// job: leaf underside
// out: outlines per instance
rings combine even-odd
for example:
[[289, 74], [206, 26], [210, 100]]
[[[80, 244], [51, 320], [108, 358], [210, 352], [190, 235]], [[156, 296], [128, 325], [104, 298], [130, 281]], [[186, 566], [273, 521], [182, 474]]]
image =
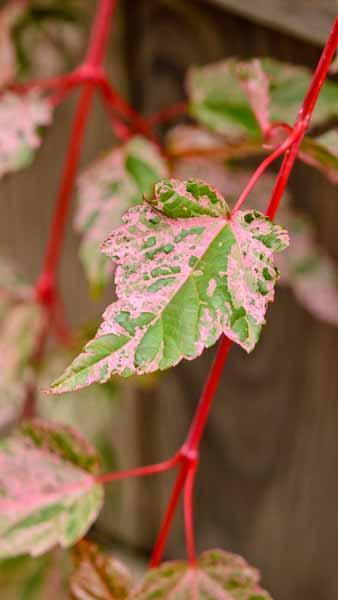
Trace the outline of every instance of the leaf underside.
[[111, 556], [103, 554], [95, 544], [89, 543], [86, 539], [78, 543], [73, 552], [74, 556], [75, 568], [70, 580], [70, 588], [72, 600], [96, 599], [97, 600], [123, 600], [127, 599], [131, 586], [131, 577], [122, 563]]
[[223, 333], [249, 351], [254, 348], [264, 321], [267, 305], [273, 298], [275, 282], [278, 274], [273, 263], [272, 252], [281, 250], [287, 246], [287, 233], [256, 211], [240, 212], [230, 218], [228, 206], [222, 196], [204, 182], [196, 180], [181, 182], [174, 180], [164, 180], [156, 185], [154, 199], [128, 211], [124, 218], [124, 224], [111, 235], [103, 246], [103, 251], [118, 264], [115, 278], [118, 300], [107, 308], [97, 335], [51, 388], [52, 392], [59, 393], [86, 386], [94, 382], [104, 382], [113, 374], [126, 376], [166, 369], [176, 364], [183, 358], [191, 360], [199, 355]]
[[0, 558], [6, 558], [20, 554], [40, 555], [57, 544], [66, 548], [82, 537], [97, 516], [103, 501], [103, 487], [96, 483], [95, 476], [98, 472], [98, 460], [95, 451], [80, 435], [71, 428], [38, 420], [34, 420], [22, 424], [19, 430], [0, 442]]

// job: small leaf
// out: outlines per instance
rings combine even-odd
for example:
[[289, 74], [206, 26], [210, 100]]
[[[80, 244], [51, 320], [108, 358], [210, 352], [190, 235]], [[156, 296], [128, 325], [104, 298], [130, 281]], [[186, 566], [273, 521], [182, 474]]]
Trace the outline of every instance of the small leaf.
[[4, 93], [0, 98], [0, 177], [8, 173], [14, 172], [22, 168], [27, 166], [31, 163], [35, 153], [41, 142], [38, 130], [40, 127], [49, 125], [51, 121], [52, 111], [50, 103], [37, 92], [33, 91], [21, 96], [8, 92]]
[[99, 293], [106, 284], [112, 272], [112, 265], [100, 251], [100, 246], [111, 230], [121, 224], [122, 216], [127, 209], [141, 201], [143, 194], [149, 194], [156, 181], [167, 174], [167, 167], [155, 146], [144, 138], [137, 136], [112, 151], [82, 174], [78, 183], [78, 208], [75, 220], [75, 228], [82, 236], [80, 256], [85, 268], [92, 290]]
[[16, 70], [19, 76], [39, 78], [54, 76], [63, 73], [71, 68], [75, 57], [81, 50], [83, 27], [82, 19], [86, 11], [84, 3], [77, 0], [50, 0], [43, 2], [34, 0], [25, 2], [18, 0], [12, 0], [12, 4], [17, 4], [21, 6], [21, 13], [12, 25], [10, 33], [15, 56]]
[[[166, 369], [177, 364], [183, 357], [190, 360], [198, 356], [223, 333], [249, 351], [255, 347], [263, 323], [268, 302], [272, 301], [277, 273], [273, 264], [273, 252], [282, 250], [288, 243], [287, 233], [257, 212], [239, 212], [230, 219], [226, 203], [218, 193], [204, 182], [196, 180], [181, 182], [165, 180], [156, 185], [151, 205], [146, 202], [130, 210], [123, 218], [124, 224], [113, 233], [103, 246], [104, 252], [118, 263], [116, 274], [116, 292], [119, 299], [106, 309], [103, 322], [95, 339], [87, 344], [84, 351], [52, 386], [51, 392], [59, 393], [85, 387], [95, 382], [106, 382], [113, 373], [127, 376]], [[201, 215], [184, 218], [184, 214]], [[263, 275], [269, 271], [269, 280]], [[179, 218], [169, 218], [172, 213]]]
[[338, 182], [338, 129], [333, 129], [318, 137], [314, 138], [305, 137], [301, 145], [301, 149], [300, 156], [304, 162], [318, 169], [325, 174], [332, 183], [337, 184]]
[[187, 83], [188, 93], [191, 102], [190, 109], [193, 116], [203, 124], [233, 140], [243, 137], [251, 137], [260, 139], [261, 135], [259, 124], [247, 96], [240, 83], [237, 70], [238, 64], [234, 58], [202, 67], [194, 67], [189, 71]]
[[[235, 58], [230, 59], [202, 67], [190, 69], [187, 82], [188, 94], [191, 104], [190, 108], [194, 117], [201, 123], [232, 140], [247, 138], [261, 139], [261, 128], [267, 125], [267, 115], [268, 107], [271, 121], [286, 122], [293, 125], [311, 79], [311, 72], [306, 68], [282, 63], [271, 59], [255, 60], [247, 63], [239, 62]], [[318, 125], [338, 115], [338, 84], [330, 81], [324, 84], [311, 121], [311, 125]], [[246, 79], [242, 81], [244, 72]]]
[[128, 572], [122, 563], [111, 556], [102, 554], [96, 545], [83, 540], [74, 548], [75, 569], [70, 579], [70, 588], [72, 600], [126, 600], [130, 591], [132, 582]]
[[97, 516], [102, 504], [103, 496], [103, 487], [96, 483], [96, 476], [98, 472], [98, 460], [95, 451], [78, 433], [68, 427], [55, 425], [38, 420], [33, 420], [22, 424], [19, 430], [3, 440], [0, 445], [0, 559], [26, 553], [35, 556], [42, 554], [58, 543], [64, 547], [70, 546], [83, 536]]
[[[262, 68], [267, 75], [270, 81], [270, 93], [271, 97], [270, 108], [271, 120], [276, 121], [282, 121], [293, 125], [310, 84], [312, 76], [312, 72], [305, 67], [281, 62], [270, 58], [261, 59]], [[326, 81], [323, 86], [313, 114], [311, 118], [311, 126], [319, 125], [330, 119], [338, 115], [338, 84], [332, 81]]]
[[149, 571], [140, 583], [130, 592], [129, 600], [150, 600], [154, 598], [161, 600], [181, 600], [193, 600], [202, 598], [206, 600], [271, 600], [270, 594], [260, 587], [259, 582], [260, 578], [257, 570], [253, 568], [241, 557], [221, 550], [210, 550], [205, 552], [200, 556], [196, 566], [191, 567], [186, 561], [175, 561], [163, 563], [160, 567]]

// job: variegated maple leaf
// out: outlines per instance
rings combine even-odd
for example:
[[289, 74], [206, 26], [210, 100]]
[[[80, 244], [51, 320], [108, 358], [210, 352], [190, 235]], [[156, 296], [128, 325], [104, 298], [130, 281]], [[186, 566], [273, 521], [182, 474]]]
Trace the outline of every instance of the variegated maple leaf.
[[[217, 63], [191, 69], [188, 75], [187, 85], [191, 112], [198, 121], [211, 129], [213, 133], [224, 136], [223, 147], [223, 158], [229, 158], [253, 154], [263, 149], [264, 135], [273, 123], [286, 123], [293, 125], [310, 82], [311, 75], [310, 71], [302, 67], [284, 64], [270, 59], [256, 59], [246, 62], [240, 62], [232, 58]], [[319, 169], [334, 183], [338, 182], [337, 135], [333, 130], [317, 138], [305, 137], [300, 148], [300, 158], [305, 162]], [[311, 121], [311, 126], [322, 124], [338, 116], [338, 86], [336, 82], [328, 81], [324, 85]], [[287, 134], [280, 129], [270, 132], [269, 142], [273, 145], [279, 144]], [[192, 147], [196, 146], [201, 135], [196, 133], [194, 143], [190, 134], [190, 152]], [[169, 151], [175, 147], [175, 141], [169, 140]], [[186, 156], [189, 152], [186, 142], [184, 148]], [[222, 142], [218, 139], [217, 144], [219, 148]], [[207, 153], [210, 149], [200, 148]]]
[[185, 561], [175, 561], [163, 563], [160, 567], [149, 571], [140, 583], [131, 592], [129, 596], [130, 600], [150, 600], [154, 598], [158, 600], [199, 600], [203, 598], [203, 600], [271, 600], [270, 594], [260, 587], [260, 579], [258, 571], [249, 565], [242, 557], [217, 549], [204, 552], [199, 558], [196, 565], [192, 567]]
[[75, 565], [75, 569], [70, 579], [70, 590], [72, 600], [95, 600], [126, 600], [132, 585], [132, 580], [126, 568], [122, 563], [111, 556], [100, 552], [98, 546], [82, 539], [75, 547], [73, 552]]
[[[271, 121], [286, 122], [293, 125], [311, 79], [311, 72], [306, 68], [282, 63], [268, 58], [251, 60], [245, 63], [230, 57], [230, 59], [201, 67], [194, 67], [188, 72], [187, 87], [191, 111], [197, 120], [218, 132], [232, 138], [243, 136], [260, 137], [262, 125], [267, 126]], [[312, 125], [318, 125], [333, 117], [337, 117], [338, 84], [329, 80], [324, 85], [311, 121]]]
[[213, 344], [223, 333], [248, 351], [253, 349], [258, 339], [268, 303], [273, 300], [277, 272], [273, 263], [273, 253], [284, 249], [289, 241], [286, 231], [273, 224], [260, 213], [255, 211], [239, 212], [232, 216], [223, 197], [203, 181], [193, 180], [182, 182], [175, 180], [163, 180], [156, 185], [153, 198], [128, 211], [123, 219], [124, 224], [112, 233], [103, 246], [103, 251], [118, 264], [115, 277], [118, 300], [106, 309], [102, 323], [95, 338], [85, 346], [84, 351], [52, 386], [52, 392], [58, 393], [84, 387], [94, 382], [105, 382], [113, 373], [125, 376], [147, 373], [172, 367], [184, 358], [191, 360], [201, 354], [203, 349]]
[[75, 229], [83, 235], [80, 250], [80, 256], [85, 268], [92, 290], [100, 292], [107, 282], [112, 272], [112, 263], [100, 251], [101, 244], [111, 231], [121, 223], [122, 216], [127, 209], [141, 201], [143, 194], [150, 194], [153, 186], [158, 180], [167, 175], [167, 167], [165, 162], [156, 146], [141, 136], [136, 136], [124, 144], [114, 149], [82, 174], [78, 183], [78, 207], [75, 219]]
[[39, 132], [39, 127], [50, 125], [52, 114], [52, 109], [49, 101], [36, 91], [32, 91], [22, 96], [9, 92], [3, 93], [0, 97], [0, 177], [8, 173], [16, 171], [30, 164], [38, 147], [40, 146], [41, 140]]
[[33, 420], [22, 424], [19, 430], [0, 442], [0, 559], [26, 553], [35, 556], [42, 554], [58, 543], [64, 547], [68, 547], [82, 537], [96, 518], [102, 504], [103, 496], [103, 487], [95, 481], [99, 466], [96, 452], [76, 431], [68, 427], [37, 420]]

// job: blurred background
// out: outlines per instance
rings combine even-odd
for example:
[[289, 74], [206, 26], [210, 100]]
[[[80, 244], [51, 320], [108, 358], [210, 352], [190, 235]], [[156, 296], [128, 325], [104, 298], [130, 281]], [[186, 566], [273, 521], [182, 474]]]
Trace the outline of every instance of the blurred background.
[[[263, 572], [263, 584], [277, 600], [326, 600], [338, 597], [336, 566], [338, 551], [337, 484], [338, 436], [338, 328], [315, 319], [296, 300], [288, 288], [279, 287], [275, 303], [269, 308], [268, 321], [256, 350], [248, 357], [240, 348], [232, 348], [202, 446], [201, 466], [197, 477], [196, 508], [197, 541], [199, 550], [218, 546], [239, 553]], [[121, 0], [109, 51], [109, 69], [113, 82], [145, 116], [185, 97], [184, 79], [188, 66], [208, 63], [230, 56], [244, 57], [267, 56], [314, 68], [338, 8], [334, 0]], [[124, 385], [110, 426], [119, 469], [154, 462], [174, 454], [187, 430], [214, 353], [213, 348], [193, 362], [186, 362], [142, 386]], [[75, 94], [58, 111], [34, 166], [0, 182], [1, 210], [0, 239], [32, 281], [39, 271], [75, 102]], [[152, 546], [170, 490], [171, 475], [113, 485], [111, 498], [95, 530], [95, 537], [109, 546], [117, 543], [133, 551], [142, 561]], [[308, 213], [315, 225], [318, 239], [333, 258], [338, 259], [338, 224], [337, 189], [318, 172], [298, 163], [290, 182], [294, 205]], [[78, 241], [70, 223], [61, 274], [61, 286], [70, 319], [75, 326], [98, 317], [112, 295], [108, 292], [103, 300], [94, 304], [88, 297], [87, 284], [77, 255]], [[100, 107], [96, 106], [89, 124], [82, 159], [83, 167], [115, 142]], [[166, 551], [167, 558], [184, 557], [184, 534], [179, 514]]]

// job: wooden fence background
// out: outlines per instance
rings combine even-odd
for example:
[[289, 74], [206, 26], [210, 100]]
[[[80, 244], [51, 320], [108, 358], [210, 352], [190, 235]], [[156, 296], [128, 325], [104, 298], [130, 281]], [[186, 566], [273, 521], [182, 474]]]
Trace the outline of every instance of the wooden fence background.
[[[338, 594], [336, 563], [338, 555], [338, 484], [336, 475], [338, 454], [338, 330], [315, 320], [297, 304], [288, 290], [279, 289], [260, 343], [254, 353], [248, 356], [238, 348], [232, 350], [202, 448], [201, 466], [197, 481], [198, 548], [220, 546], [242, 554], [264, 572], [264, 584], [278, 600], [333, 600]], [[312, 21], [308, 21], [306, 35], [291, 26], [291, 30], [314, 41], [303, 41], [278, 29], [289, 9], [296, 10], [297, 2], [257, 2], [259, 20], [266, 5], [269, 10], [269, 28], [237, 14], [242, 11], [253, 19], [255, 3], [248, 0], [239, 2], [195, 0], [122, 0], [111, 52], [111, 74], [137, 107], [147, 114], [182, 98], [184, 73], [191, 64], [201, 64], [232, 55], [244, 57], [267, 55], [313, 67], [321, 51], [316, 43], [324, 37], [323, 15], [335, 14], [334, 2], [311, 1]], [[157, 389], [137, 393], [128, 387], [123, 405], [112, 427], [122, 467], [153, 462], [171, 455], [182, 441], [197, 402], [203, 381], [214, 353], [213, 348], [200, 359], [185, 363], [162, 377]], [[23, 265], [28, 275], [35, 278], [39, 268], [62, 161], [74, 103], [72, 98], [56, 115], [55, 122], [34, 166], [30, 169], [1, 183], [1, 242]], [[143, 481], [126, 482], [121, 487], [121, 508], [114, 518], [110, 517], [106, 529], [136, 547], [149, 550], [156, 533], [169, 491], [170, 477], [165, 476]], [[338, 259], [338, 226], [337, 191], [317, 173], [298, 164], [291, 182], [296, 205], [306, 210], [316, 223], [318, 237], [330, 253]], [[78, 242], [70, 227], [65, 250], [61, 281], [70, 316], [74, 324], [99, 313], [101, 307], [87, 301], [86, 286], [76, 251]], [[101, 112], [97, 106], [90, 124], [82, 159], [84, 165], [113, 142]], [[182, 523], [177, 522], [166, 555], [179, 557], [184, 551]], [[275, 5], [276, 19], [270, 18]]]

